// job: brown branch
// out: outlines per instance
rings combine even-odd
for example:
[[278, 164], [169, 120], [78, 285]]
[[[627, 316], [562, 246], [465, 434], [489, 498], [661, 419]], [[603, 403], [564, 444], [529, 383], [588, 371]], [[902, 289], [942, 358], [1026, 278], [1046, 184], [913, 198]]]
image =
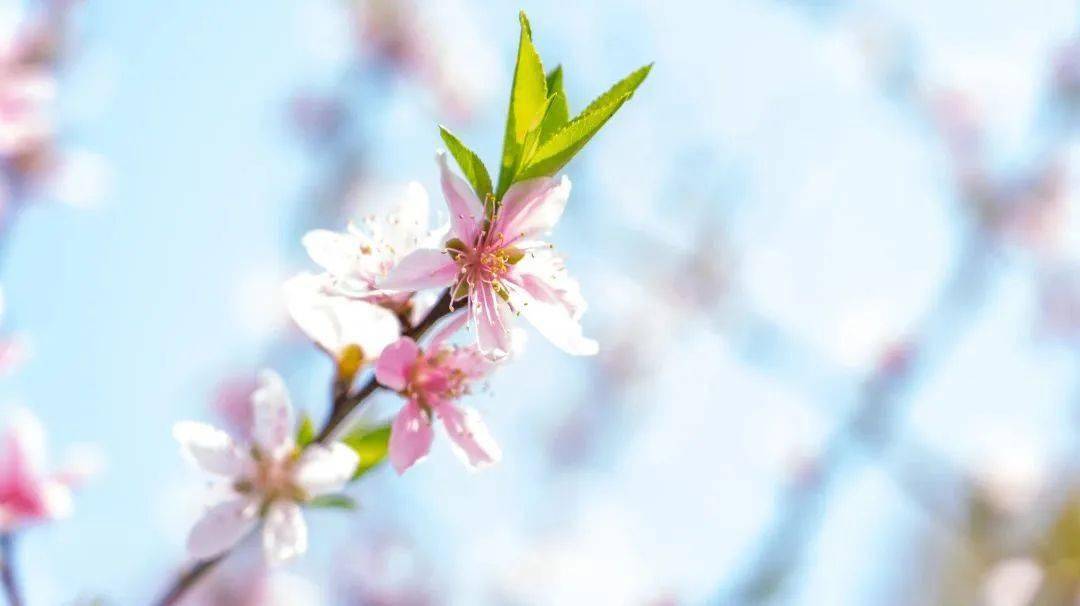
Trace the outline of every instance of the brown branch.
[[190, 568], [180, 577], [175, 582], [156, 604], [156, 606], [173, 606], [206, 574], [210, 571], [228, 555], [228, 552], [207, 560], [199, 561]]

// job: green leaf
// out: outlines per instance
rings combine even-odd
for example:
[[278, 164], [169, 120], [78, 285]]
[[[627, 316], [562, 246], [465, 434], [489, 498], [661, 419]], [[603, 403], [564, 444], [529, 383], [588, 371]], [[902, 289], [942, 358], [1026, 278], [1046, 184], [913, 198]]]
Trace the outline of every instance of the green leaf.
[[539, 141], [541, 143], [545, 142], [559, 129], [569, 121], [569, 107], [563, 84], [563, 71], [560, 64], [546, 76], [547, 88], [549, 95], [549, 107], [541, 123]]
[[644, 81], [651, 71], [654, 64], [650, 63], [635, 70], [614, 85], [607, 91], [594, 100], [583, 110], [579, 116], [583, 116], [599, 108], [610, 104], [620, 98], [626, 95], [632, 95], [640, 85]]
[[307, 413], [303, 413], [300, 424], [299, 424], [295, 440], [297, 445], [301, 448], [305, 447], [312, 442], [315, 436], [315, 427], [311, 418]]
[[374, 427], [360, 427], [352, 430], [342, 438], [341, 442], [353, 449], [359, 457], [359, 463], [353, 479], [357, 479], [384, 460], [388, 452], [388, 444], [391, 430], [390, 424]]
[[517, 59], [513, 79], [496, 197], [500, 199], [512, 182], [517, 172], [526, 135], [535, 127], [534, 121], [543, 115], [541, 110], [548, 101], [547, 83], [542, 63], [532, 41], [531, 29], [524, 12], [520, 12], [519, 17], [521, 29]]
[[576, 117], [553, 134], [539, 147], [516, 177], [518, 180], [536, 177], [553, 175], [581, 150], [584, 146], [633, 94], [651, 70], [651, 64], [637, 70], [616, 84], [594, 101]]
[[455, 158], [465, 177], [470, 183], [479, 199], [484, 200], [487, 194], [492, 193], [492, 185], [490, 176], [485, 166], [477, 154], [463, 144], [457, 137], [444, 127], [440, 126], [440, 135], [451, 154]]
[[312, 508], [324, 508], [352, 510], [356, 509], [357, 505], [354, 499], [344, 494], [330, 494], [317, 497], [307, 502], [307, 507]]

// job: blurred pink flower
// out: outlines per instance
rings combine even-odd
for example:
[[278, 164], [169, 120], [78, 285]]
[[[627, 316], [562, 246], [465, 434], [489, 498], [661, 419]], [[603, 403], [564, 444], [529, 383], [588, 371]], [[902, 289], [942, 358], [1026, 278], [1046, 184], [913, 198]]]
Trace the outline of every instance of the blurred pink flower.
[[225, 432], [205, 424], [193, 422], [181, 422], [174, 427], [173, 434], [189, 457], [204, 470], [227, 480], [228, 498], [207, 511], [188, 536], [188, 549], [193, 557], [201, 559], [213, 557], [228, 550], [254, 529], [262, 516], [264, 554], [270, 563], [282, 562], [304, 553], [307, 548], [307, 531], [300, 505], [315, 497], [339, 491], [351, 477], [358, 463], [356, 452], [342, 444], [312, 444], [300, 451], [295, 444], [293, 412], [287, 391], [280, 376], [271, 371], [264, 371], [253, 397], [252, 444], [238, 443]]
[[586, 308], [578, 284], [567, 273], [561, 259], [539, 237], [552, 229], [562, 214], [570, 193], [570, 179], [542, 177], [516, 183], [507, 191], [499, 208], [489, 220], [485, 207], [466, 182], [448, 169], [445, 153], [440, 153], [441, 183], [451, 217], [452, 238], [442, 250], [427, 248], [414, 251], [394, 267], [381, 285], [388, 289], [412, 291], [453, 285], [455, 301], [468, 296], [471, 322], [475, 326], [479, 350], [491, 358], [500, 358], [512, 352], [511, 313], [521, 314], [543, 335], [558, 347], [573, 355], [593, 355], [599, 350], [596, 342], [583, 336], [580, 318]]
[[13, 64], [9, 58], [0, 58], [0, 155], [8, 157], [29, 151], [42, 145], [51, 136], [52, 124], [48, 111], [55, 96], [55, 83], [51, 74], [41, 69]]
[[376, 378], [381, 384], [402, 394], [408, 400], [393, 422], [389, 446], [389, 458], [399, 475], [426, 456], [430, 449], [433, 437], [432, 427], [434, 414], [440, 418], [457, 451], [471, 467], [477, 468], [497, 462], [501, 457], [501, 451], [475, 410], [455, 404], [456, 400], [469, 392], [470, 383], [489, 375], [494, 365], [474, 346], [460, 347], [444, 345], [445, 338], [464, 323], [465, 315], [459, 315], [435, 336], [425, 352], [410, 337], [404, 337], [384, 350], [375, 366]]
[[0, 532], [8, 532], [39, 523], [65, 517], [70, 514], [72, 507], [71, 489], [86, 478], [76, 470], [63, 470], [46, 474], [42, 469], [44, 462], [44, 432], [36, 418], [27, 411], [20, 411], [15, 416], [0, 439]]

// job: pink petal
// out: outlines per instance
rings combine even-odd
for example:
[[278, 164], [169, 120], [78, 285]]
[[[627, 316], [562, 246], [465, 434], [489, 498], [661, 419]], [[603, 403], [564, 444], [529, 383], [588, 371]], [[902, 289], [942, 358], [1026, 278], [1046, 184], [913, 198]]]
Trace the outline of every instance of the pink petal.
[[430, 350], [434, 350], [441, 346], [444, 342], [460, 329], [468, 323], [468, 316], [463, 309], [454, 313], [444, 320], [441, 327], [434, 334], [431, 338], [428, 348]]
[[389, 444], [389, 457], [394, 468], [400, 474], [425, 457], [430, 449], [433, 438], [433, 432], [429, 420], [415, 401], [411, 400], [406, 403], [393, 422]]
[[558, 180], [548, 177], [541, 177], [514, 184], [505, 194], [493, 229], [493, 233], [503, 235], [505, 246], [521, 240], [529, 240], [549, 232], [559, 220], [565, 208], [571, 188], [569, 179], [564, 176]]
[[396, 391], [400, 391], [404, 389], [408, 381], [408, 377], [420, 353], [420, 349], [414, 340], [408, 337], [403, 337], [384, 349], [376, 363], [375, 370], [377, 380], [383, 385]]
[[0, 524], [6, 531], [15, 526], [43, 518], [47, 515], [47, 508], [41, 485], [41, 480], [28, 455], [27, 450], [19, 434], [13, 431], [5, 435], [0, 456]]
[[234, 546], [255, 527], [258, 520], [258, 502], [245, 498], [238, 498], [218, 504], [207, 511], [191, 530], [187, 543], [189, 554], [198, 559], [206, 559], [218, 555]]
[[448, 401], [437, 405], [435, 409], [456, 449], [471, 468], [480, 468], [498, 462], [501, 458], [501, 450], [474, 408], [456, 406]]
[[483, 222], [484, 217], [483, 204], [465, 181], [452, 172], [447, 163], [447, 154], [439, 151], [437, 158], [440, 168], [442, 190], [448, 206], [453, 234], [470, 246], [475, 244]]
[[457, 264], [443, 251], [432, 249], [418, 249], [405, 257], [392, 269], [383, 281], [379, 283], [379, 289], [413, 291], [448, 286], [456, 280], [459, 270]]
[[512, 343], [510, 331], [507, 325], [506, 315], [511, 313], [508, 305], [495, 292], [491, 284], [482, 284], [470, 292], [470, 316], [477, 333], [477, 344], [481, 352], [490, 358], [495, 359], [506, 356], [510, 352]]

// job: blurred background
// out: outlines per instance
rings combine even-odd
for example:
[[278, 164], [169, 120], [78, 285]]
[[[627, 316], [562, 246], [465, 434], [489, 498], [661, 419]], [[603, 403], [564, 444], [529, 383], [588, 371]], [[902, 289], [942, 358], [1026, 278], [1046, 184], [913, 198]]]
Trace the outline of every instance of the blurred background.
[[[354, 487], [359, 512], [312, 512], [312, 552], [286, 570], [266, 571], [252, 549], [213, 573], [188, 604], [607, 604], [982, 605], [1075, 604], [1080, 586], [1080, 407], [1080, 8], [1071, 0], [853, 2], [822, 0], [499, 2], [479, 0], [286, 0], [162, 3], [87, 0], [2, 4], [0, 35], [22, 41], [22, 59], [56, 82], [31, 145], [0, 127], [3, 292], [0, 403], [32, 409], [46, 428], [54, 455], [93, 443], [103, 468], [77, 495], [72, 517], [22, 534], [18, 559], [29, 604], [147, 604], [185, 565], [183, 538], [204, 503], [203, 478], [180, 458], [169, 428], [181, 418], [229, 424], [262, 366], [282, 371], [299, 406], [319, 418], [327, 412], [331, 363], [294, 329], [280, 299], [280, 282], [310, 265], [298, 240], [308, 228], [342, 229], [349, 219], [392, 206], [407, 181], [420, 181], [440, 207], [434, 152], [440, 145], [435, 124], [447, 124], [492, 165], [500, 147], [520, 9], [527, 11], [546, 67], [562, 63], [572, 110], [642, 63], [657, 62], [649, 81], [568, 170], [575, 192], [554, 240], [590, 300], [585, 331], [602, 343], [598, 358], [571, 358], [532, 333], [527, 353], [472, 397], [506, 452], [502, 465], [470, 475], [438, 439], [431, 458], [402, 477], [379, 468]], [[390, 396], [368, 412], [382, 420], [398, 405]], [[20, 73], [3, 54], [4, 79]]]

